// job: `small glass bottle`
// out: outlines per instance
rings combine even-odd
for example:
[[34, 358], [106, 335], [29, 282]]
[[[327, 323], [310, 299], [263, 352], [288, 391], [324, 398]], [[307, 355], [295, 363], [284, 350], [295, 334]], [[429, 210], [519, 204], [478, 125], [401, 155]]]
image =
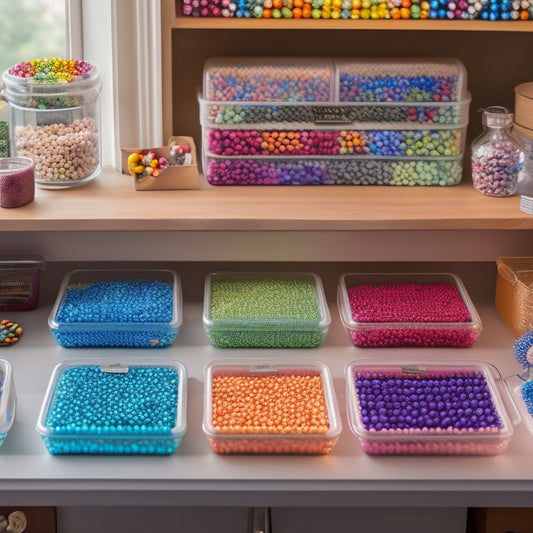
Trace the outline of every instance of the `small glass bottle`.
[[475, 189], [485, 195], [499, 197], [510, 196], [516, 194], [518, 185], [518, 177], [524, 163], [524, 151], [520, 142], [511, 135], [511, 128], [513, 124], [513, 114], [507, 108], [499, 106], [492, 106], [483, 110], [482, 123], [485, 131], [472, 142], [472, 178]]

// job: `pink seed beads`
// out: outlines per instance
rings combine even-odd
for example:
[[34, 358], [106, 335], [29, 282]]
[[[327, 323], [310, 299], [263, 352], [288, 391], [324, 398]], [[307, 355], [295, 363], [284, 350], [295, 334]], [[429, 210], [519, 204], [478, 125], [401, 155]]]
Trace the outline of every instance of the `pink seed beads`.
[[472, 329], [472, 318], [458, 289], [449, 283], [440, 282], [436, 283], [394, 283], [378, 285], [362, 284], [347, 289], [349, 304], [353, 319], [357, 323], [357, 327], [353, 329], [348, 328], [348, 332], [354, 345], [362, 347], [413, 347], [417, 346], [432, 347], [468, 347], [474, 343], [478, 334]]

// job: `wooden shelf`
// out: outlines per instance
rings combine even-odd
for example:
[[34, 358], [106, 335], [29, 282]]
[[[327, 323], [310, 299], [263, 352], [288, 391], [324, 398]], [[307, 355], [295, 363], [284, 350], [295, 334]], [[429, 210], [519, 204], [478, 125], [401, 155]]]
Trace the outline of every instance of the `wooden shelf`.
[[173, 20], [172, 27], [182, 29], [219, 29], [244, 30], [257, 29], [280, 30], [400, 30], [434, 31], [463, 31], [496, 32], [533, 32], [533, 21], [500, 21], [460, 20], [455, 21], [443, 20], [361, 20], [303, 19], [270, 19], [248, 18], [196, 17], [178, 15]]
[[21, 208], [2, 211], [1, 232], [38, 231], [329, 231], [408, 230], [533, 230], [533, 217], [519, 211], [519, 197], [499, 198], [486, 197], [475, 191], [469, 182], [450, 187], [327, 186], [285, 187], [252, 186], [248, 187], [215, 187], [207, 185], [202, 176], [199, 190], [135, 191], [131, 177], [108, 168], [92, 182], [82, 187], [62, 190], [37, 190], [35, 202]]

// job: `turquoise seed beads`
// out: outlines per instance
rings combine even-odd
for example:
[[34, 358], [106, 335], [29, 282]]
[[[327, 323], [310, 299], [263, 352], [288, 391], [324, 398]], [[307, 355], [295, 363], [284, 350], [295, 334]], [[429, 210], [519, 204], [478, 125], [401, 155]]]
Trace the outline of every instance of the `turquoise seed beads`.
[[178, 393], [179, 375], [175, 369], [168, 367], [132, 366], [124, 373], [106, 372], [96, 365], [83, 365], [65, 369], [58, 378], [44, 424], [51, 434], [44, 439], [49, 452], [53, 454], [168, 454], [173, 452], [178, 444], [171, 431], [176, 426], [179, 397]]

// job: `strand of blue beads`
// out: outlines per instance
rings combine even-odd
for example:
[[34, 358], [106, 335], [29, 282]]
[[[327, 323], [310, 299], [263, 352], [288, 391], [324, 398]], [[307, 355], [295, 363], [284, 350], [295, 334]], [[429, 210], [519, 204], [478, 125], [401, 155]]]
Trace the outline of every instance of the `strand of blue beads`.
[[52, 432], [47, 442], [50, 453], [129, 453], [154, 454], [171, 453], [177, 445], [171, 434], [177, 420], [179, 374], [174, 368], [133, 366], [125, 373], [109, 373], [101, 370], [99, 366], [87, 365], [65, 369], [57, 381], [44, 426]]

